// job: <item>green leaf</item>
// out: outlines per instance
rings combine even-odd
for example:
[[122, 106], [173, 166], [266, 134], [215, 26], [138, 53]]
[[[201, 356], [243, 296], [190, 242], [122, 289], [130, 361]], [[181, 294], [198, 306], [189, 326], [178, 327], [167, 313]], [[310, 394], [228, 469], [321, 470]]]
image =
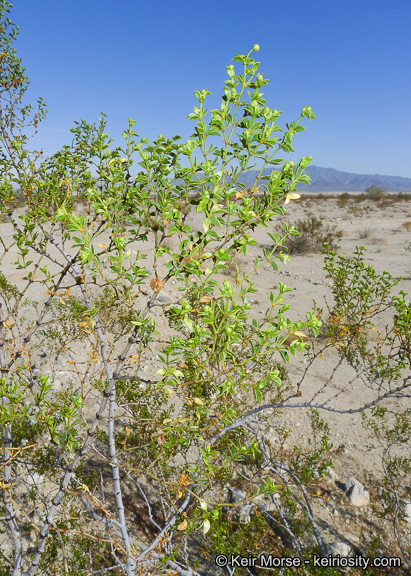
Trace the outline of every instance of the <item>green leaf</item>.
[[312, 161], [312, 157], [310, 156], [301, 158], [299, 164], [302, 169], [303, 169]]
[[186, 316], [183, 320], [183, 321], [187, 328], [191, 331], [193, 330], [193, 323], [191, 319], [187, 317]]

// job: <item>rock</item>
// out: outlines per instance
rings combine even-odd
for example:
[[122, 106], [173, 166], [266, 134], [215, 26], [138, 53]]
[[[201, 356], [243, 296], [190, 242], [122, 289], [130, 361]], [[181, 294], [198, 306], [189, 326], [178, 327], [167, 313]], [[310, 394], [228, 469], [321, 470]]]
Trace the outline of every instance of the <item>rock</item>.
[[404, 515], [403, 517], [406, 523], [411, 523], [411, 502], [406, 501], [404, 505]]
[[356, 479], [351, 476], [345, 484], [345, 489], [346, 495], [352, 505], [358, 507], [365, 506], [369, 505], [370, 501], [369, 492], [365, 490], [364, 486]]
[[252, 504], [247, 504], [243, 506], [239, 506], [237, 509], [240, 523], [245, 524], [249, 524], [251, 521], [251, 516], [254, 510], [254, 505]]
[[[246, 524], [251, 522], [251, 515], [254, 505], [249, 503], [245, 503], [242, 505], [236, 506], [235, 508], [239, 517], [240, 523]], [[246, 494], [242, 490], [237, 490], [228, 485], [227, 487], [229, 491], [229, 499], [230, 503], [235, 504], [242, 501], [246, 498]]]
[[367, 542], [372, 542], [373, 538], [368, 534], [364, 533], [363, 535], [363, 539]]
[[325, 478], [330, 481], [334, 482], [338, 480], [338, 476], [334, 469], [329, 466], [326, 471], [325, 474]]
[[245, 499], [246, 495], [243, 491], [235, 489], [228, 485], [228, 489], [230, 494], [230, 500], [229, 498], [230, 503], [236, 503], [240, 501]]
[[351, 555], [352, 551], [351, 547], [347, 544], [343, 542], [334, 542], [326, 544], [325, 545], [326, 555], [328, 556], [329, 555], [334, 556], [339, 555], [342, 557], [347, 557]]
[[[251, 517], [258, 511], [265, 513], [272, 513], [278, 509], [280, 498], [279, 494], [274, 494], [270, 496], [264, 494], [260, 494], [254, 498], [252, 502], [245, 501], [242, 505], [235, 506], [240, 522], [244, 524], [247, 524], [251, 522]], [[229, 499], [230, 503], [235, 504], [242, 501], [246, 498], [246, 494], [242, 490], [237, 490], [227, 485], [230, 494]]]
[[172, 304], [173, 302], [169, 294], [163, 290], [158, 294], [157, 298], [158, 302], [162, 303], [163, 304]]
[[312, 548], [318, 545], [318, 543], [313, 533], [306, 531], [302, 536], [302, 542], [304, 546], [308, 548]]
[[39, 473], [33, 472], [28, 475], [26, 480], [29, 485], [34, 486], [32, 485], [37, 486], [41, 484], [45, 481], [45, 477]]
[[272, 499], [279, 500], [279, 494], [275, 494], [271, 497], [264, 494], [260, 494], [254, 498], [253, 502], [261, 512], [273, 512], [277, 510], [278, 506]]

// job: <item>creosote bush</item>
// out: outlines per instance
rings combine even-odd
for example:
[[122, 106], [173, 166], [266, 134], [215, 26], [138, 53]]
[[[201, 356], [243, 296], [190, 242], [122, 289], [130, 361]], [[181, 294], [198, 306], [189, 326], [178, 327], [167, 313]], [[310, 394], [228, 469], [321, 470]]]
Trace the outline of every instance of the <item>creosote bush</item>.
[[[122, 146], [111, 149], [104, 114], [97, 125], [81, 121], [71, 128], [73, 143], [45, 159], [29, 147], [28, 129], [36, 130], [46, 111], [42, 99], [36, 112], [21, 103], [29, 82], [12, 45], [18, 30], [7, 16], [13, 6], [6, 2], [0, 5], [0, 36], [2, 45], [0, 106], [1, 144], [0, 217], [7, 213], [11, 221], [2, 224], [0, 261], [13, 275], [0, 274], [0, 416], [2, 429], [0, 575], [23, 576], [54, 574], [93, 575], [178, 574], [192, 576], [215, 573], [215, 555], [232, 551], [251, 556], [265, 550], [302, 561], [300, 573], [323, 574], [307, 559], [328, 554], [314, 499], [325, 492], [324, 475], [342, 450], [332, 444], [325, 416], [330, 410], [343, 415], [348, 411], [339, 405], [343, 391], [320, 395], [326, 385], [310, 392], [286, 370], [291, 357], [305, 354], [310, 368], [331, 348], [339, 353], [335, 373], [347, 363], [357, 370], [358, 402], [348, 413], [368, 412], [366, 424], [382, 442], [389, 486], [398, 504], [384, 511], [393, 524], [404, 563], [408, 553], [403, 544], [399, 501], [407, 496], [405, 480], [409, 458], [387, 462], [396, 446], [407, 444], [411, 310], [404, 293], [391, 295], [398, 281], [365, 265], [361, 249], [348, 261], [325, 249], [325, 268], [333, 285], [332, 329], [320, 353], [310, 347], [307, 332], [315, 339], [321, 323], [313, 311], [307, 311], [305, 320], [293, 321], [288, 317], [287, 286], [278, 280], [277, 292], [268, 291], [260, 320], [250, 318], [254, 275], [268, 263], [275, 272], [289, 261], [285, 245], [296, 229], [286, 224], [280, 234], [266, 232], [275, 245], [229, 279], [220, 275], [237, 257], [248, 257], [257, 227], [266, 229], [298, 199], [297, 184], [310, 181], [303, 171], [312, 158], [303, 158], [296, 164], [276, 156], [293, 151], [292, 139], [314, 115], [309, 106], [283, 131], [277, 123], [283, 113], [268, 106], [261, 90], [267, 83], [252, 55], [259, 47], [233, 58], [218, 108], [207, 109], [208, 90], [195, 91], [196, 105], [188, 118], [194, 122], [194, 133], [187, 141], [159, 136], [153, 143], [138, 136], [130, 119]], [[294, 446], [280, 415], [285, 411], [303, 411], [308, 418], [312, 435]], [[362, 329], [387, 310], [392, 312], [392, 325], [373, 348], [362, 338]], [[314, 242], [336, 239], [337, 235], [313, 219], [294, 224]], [[404, 393], [404, 402], [395, 423], [383, 403]], [[251, 189], [242, 185], [242, 174], [257, 163], [261, 168]], [[13, 186], [16, 182], [25, 198], [24, 210], [14, 201]], [[247, 574], [247, 569], [228, 567], [229, 573]], [[261, 173], [269, 164], [278, 167], [268, 176]], [[361, 385], [373, 399], [363, 402]], [[260, 195], [253, 194], [262, 179]], [[190, 223], [194, 213], [200, 226]]]
[[386, 194], [386, 190], [380, 187], [373, 185], [368, 187], [367, 187], [365, 191], [367, 198], [378, 201], [379, 200], [383, 199], [383, 198]]

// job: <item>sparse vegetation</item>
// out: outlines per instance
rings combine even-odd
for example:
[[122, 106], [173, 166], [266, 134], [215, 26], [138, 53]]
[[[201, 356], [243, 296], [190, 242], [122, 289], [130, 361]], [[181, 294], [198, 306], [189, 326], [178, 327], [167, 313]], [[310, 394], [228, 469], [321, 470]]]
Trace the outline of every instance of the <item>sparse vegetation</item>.
[[356, 217], [361, 217], [363, 216], [365, 212], [363, 208], [357, 205], [350, 205], [347, 210], [349, 213]]
[[371, 227], [369, 226], [365, 226], [357, 230], [357, 232], [359, 239], [365, 239], [370, 237], [372, 233]]
[[[293, 232], [286, 236], [284, 246], [290, 254], [318, 253], [322, 252], [322, 244], [326, 243], [330, 249], [335, 250], [338, 248], [338, 241], [343, 235], [342, 231], [329, 224], [325, 224], [324, 221], [314, 216], [302, 220], [298, 220], [292, 224], [295, 230], [301, 234]], [[277, 224], [274, 230], [277, 235], [284, 235], [284, 226]], [[288, 224], [285, 226], [289, 227], [292, 225]]]
[[370, 243], [375, 244], [382, 245], [386, 245], [387, 243], [387, 239], [384, 235], [384, 237], [378, 236], [371, 236], [370, 239]]
[[371, 186], [366, 188], [365, 192], [367, 197], [368, 198], [375, 201], [381, 200], [386, 194], [386, 190], [380, 187], [373, 185]]
[[340, 208], [341, 208], [346, 206], [352, 197], [351, 196], [348, 192], [346, 192], [337, 197], [337, 203]]

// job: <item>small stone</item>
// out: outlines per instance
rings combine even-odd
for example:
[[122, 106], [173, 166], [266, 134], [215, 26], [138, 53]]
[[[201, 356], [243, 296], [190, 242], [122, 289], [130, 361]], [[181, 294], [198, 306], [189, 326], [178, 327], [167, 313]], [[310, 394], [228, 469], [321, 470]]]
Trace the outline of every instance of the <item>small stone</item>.
[[173, 302], [169, 294], [164, 291], [163, 291], [157, 296], [157, 300], [161, 303], [166, 304], [170, 304]]
[[326, 471], [325, 476], [326, 479], [331, 481], [334, 482], [337, 480], [338, 480], [338, 476], [334, 469], [330, 467], [328, 467]]
[[238, 509], [239, 519], [240, 523], [245, 524], [249, 524], [251, 521], [251, 514], [254, 508], [254, 504], [248, 504], [250, 505], [240, 506]]
[[363, 538], [366, 542], [370, 542], [372, 541], [372, 537], [368, 534], [363, 534]]
[[365, 506], [369, 505], [370, 501], [369, 492], [365, 490], [363, 485], [357, 480], [353, 477], [350, 477], [348, 481], [346, 482], [345, 487], [346, 494], [352, 505], [358, 507]]
[[260, 494], [254, 498], [253, 502], [257, 505], [259, 510], [265, 512], [272, 512], [276, 510], [277, 508], [276, 504], [274, 503], [270, 497], [264, 494]]
[[325, 545], [327, 555], [335, 556], [339, 555], [342, 557], [347, 557], [351, 555], [352, 551], [351, 547], [347, 544], [343, 542], [334, 542]]
[[406, 502], [404, 506], [404, 518], [405, 522], [410, 523], [411, 523], [411, 502]]

